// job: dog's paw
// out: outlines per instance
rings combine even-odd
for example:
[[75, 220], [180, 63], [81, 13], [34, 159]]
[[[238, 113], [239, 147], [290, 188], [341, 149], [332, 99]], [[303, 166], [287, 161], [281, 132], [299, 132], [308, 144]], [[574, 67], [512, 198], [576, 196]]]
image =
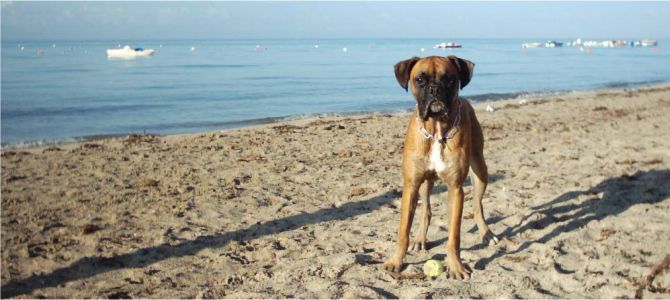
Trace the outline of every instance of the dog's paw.
[[412, 251], [427, 251], [427, 240], [424, 238], [418, 238], [411, 242], [409, 249]]
[[398, 273], [400, 272], [401, 265], [402, 263], [401, 261], [394, 258], [389, 258], [383, 265], [383, 269], [387, 271]]
[[495, 245], [499, 243], [499, 238], [495, 235], [489, 230], [488, 230], [483, 233], [485, 234], [480, 235], [481, 241], [483, 245], [491, 245], [491, 244]]
[[469, 279], [471, 276], [471, 271], [470, 271], [464, 267], [460, 261], [456, 260], [448, 260], [447, 262], [448, 268], [448, 272], [447, 274], [448, 278], [452, 279], [461, 280]]

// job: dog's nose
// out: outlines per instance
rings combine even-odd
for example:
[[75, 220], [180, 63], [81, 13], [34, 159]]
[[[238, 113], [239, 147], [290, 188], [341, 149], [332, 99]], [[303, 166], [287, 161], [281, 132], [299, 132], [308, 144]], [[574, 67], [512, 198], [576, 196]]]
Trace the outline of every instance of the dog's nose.
[[437, 85], [430, 85], [428, 88], [429, 93], [433, 96], [435, 97], [439, 96], [440, 92], [440, 87]]
[[434, 86], [430, 86], [429, 89], [429, 93], [434, 96], [437, 95], [438, 89], [438, 88]]

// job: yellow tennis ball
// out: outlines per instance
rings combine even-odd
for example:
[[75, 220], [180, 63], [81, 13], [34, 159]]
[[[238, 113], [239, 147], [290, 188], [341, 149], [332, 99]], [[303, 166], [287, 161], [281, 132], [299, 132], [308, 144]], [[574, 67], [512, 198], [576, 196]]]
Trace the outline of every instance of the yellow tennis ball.
[[427, 276], [432, 277], [436, 277], [443, 273], [445, 269], [441, 261], [432, 259], [427, 261], [426, 261], [423, 267], [423, 273]]

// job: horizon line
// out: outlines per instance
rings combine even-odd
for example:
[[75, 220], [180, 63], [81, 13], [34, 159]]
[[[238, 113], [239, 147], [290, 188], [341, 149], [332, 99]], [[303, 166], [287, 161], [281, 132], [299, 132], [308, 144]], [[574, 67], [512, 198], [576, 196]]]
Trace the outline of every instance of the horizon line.
[[524, 39], [573, 40], [578, 39], [587, 40], [625, 40], [648, 39], [655, 39], [657, 40], [670, 39], [670, 37], [610, 37], [606, 38], [600, 37], [556, 37], [546, 36], [544, 37], [440, 37], [347, 37], [249, 37], [225, 38], [210, 37], [206, 38], [185, 38], [181, 37], [177, 38], [139, 38], [135, 37], [127, 38], [81, 38], [77, 39], [67, 38], [57, 38], [53, 39], [39, 38], [22, 39], [10, 38], [1, 38], [0, 42], [4, 43], [7, 42], [80, 42], [84, 41], [88, 42], [95, 41], [164, 41], [168, 40], [177, 41], [202, 41], [225, 40], [318, 40], [410, 40], [502, 40]]

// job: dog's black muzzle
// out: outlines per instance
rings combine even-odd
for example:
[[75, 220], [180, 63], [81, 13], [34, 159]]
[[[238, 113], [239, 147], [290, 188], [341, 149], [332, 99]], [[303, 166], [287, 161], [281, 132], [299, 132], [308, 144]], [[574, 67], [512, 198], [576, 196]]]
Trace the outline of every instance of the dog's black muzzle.
[[421, 118], [425, 120], [431, 117], [446, 115], [448, 111], [448, 94], [446, 91], [447, 89], [440, 85], [436, 84], [432, 84], [425, 87], [422, 99], [418, 100], [418, 105], [419, 111]]

